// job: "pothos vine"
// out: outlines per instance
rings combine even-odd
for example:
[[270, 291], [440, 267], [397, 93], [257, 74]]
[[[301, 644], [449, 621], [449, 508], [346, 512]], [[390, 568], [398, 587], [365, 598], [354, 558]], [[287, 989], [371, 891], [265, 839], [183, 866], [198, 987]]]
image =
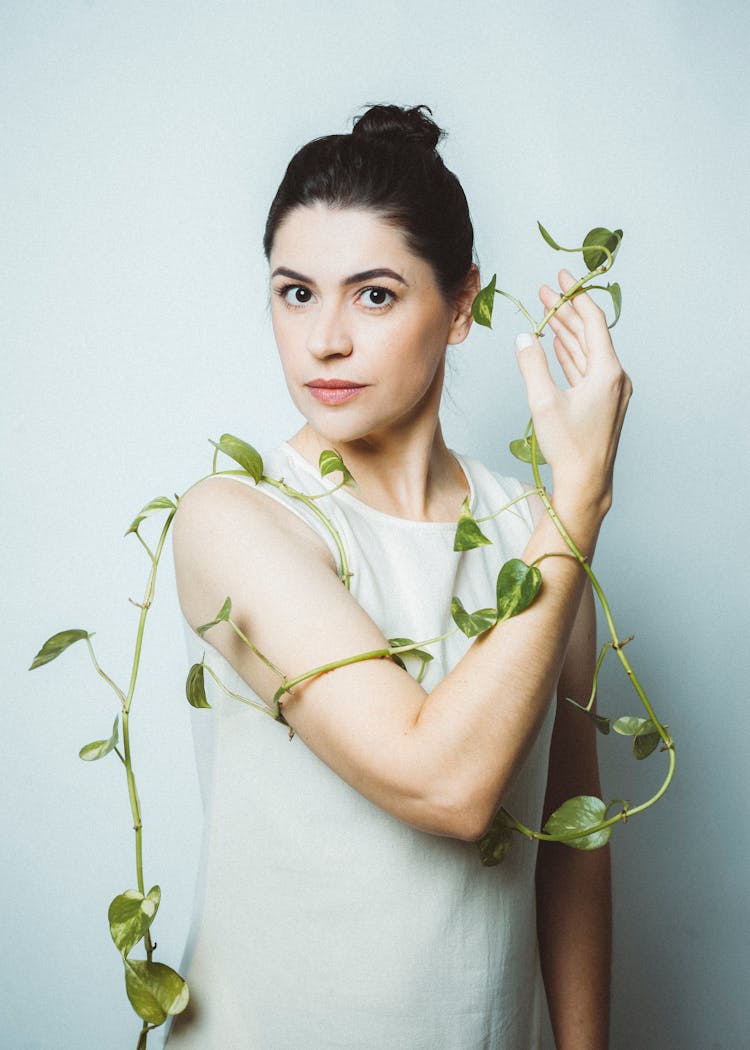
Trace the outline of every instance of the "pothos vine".
[[[667, 791], [675, 772], [675, 747], [667, 726], [661, 723], [624, 650], [630, 640], [619, 633], [599, 579], [558, 516], [541, 480], [540, 465], [545, 462], [531, 420], [522, 438], [510, 442], [511, 453], [530, 465], [535, 485], [485, 518], [473, 517], [467, 499], [461, 508], [453, 548], [462, 553], [490, 543], [480, 526], [533, 494], [539, 497], [567, 549], [542, 555], [529, 565], [518, 558], [509, 559], [498, 571], [495, 606], [468, 612], [457, 595], [451, 600], [452, 629], [440, 636], [417, 641], [402, 637], [389, 638], [387, 646], [326, 663], [290, 678], [255, 646], [233, 619], [230, 596], [214, 618], [197, 630], [201, 636], [225, 621], [244, 644], [277, 676], [279, 684], [270, 707], [228, 689], [204, 659], [189, 668], [185, 695], [194, 708], [209, 708], [205, 685], [205, 672], [231, 697], [283, 722], [283, 699], [302, 682], [344, 665], [372, 659], [392, 659], [406, 670], [407, 662], [416, 661], [416, 680], [421, 682], [432, 656], [428, 648], [459, 631], [471, 640], [530, 606], [542, 585], [541, 561], [561, 553], [576, 560], [589, 579], [610, 634], [596, 660], [590, 696], [585, 704], [569, 701], [604, 734], [614, 732], [632, 739], [632, 754], [641, 761], [661, 746], [667, 757], [667, 768], [661, 785], [652, 797], [635, 805], [623, 800], [607, 801], [593, 796], [578, 796], [567, 800], [549, 816], [541, 831], [531, 829], [501, 806], [490, 829], [477, 844], [480, 861], [489, 867], [501, 863], [516, 836], [562, 843], [581, 850], [595, 850], [608, 842], [613, 826], [649, 809]], [[119, 707], [110, 736], [83, 746], [80, 758], [94, 762], [113, 752], [124, 767], [133, 824], [137, 889], [127, 889], [112, 900], [108, 914], [111, 936], [123, 960], [127, 997], [142, 1022], [136, 1050], [145, 1050], [150, 1032], [186, 1008], [189, 996], [187, 983], [174, 969], [153, 959], [155, 947], [151, 932], [162, 894], [157, 884], [146, 892], [143, 865], [143, 823], [133, 764], [130, 724], [145, 627], [154, 598], [157, 570], [180, 498], [157, 497], [145, 505], [127, 529], [142, 544], [151, 565], [140, 609], [128, 687], [123, 689], [99, 666], [89, 630], [71, 629], [57, 633], [46, 641], [31, 664], [31, 670], [50, 662], [77, 641], [85, 641], [94, 669], [115, 693]], [[243, 440], [225, 433], [215, 445], [211, 474], [238, 475], [272, 487], [304, 505], [328, 531], [337, 550], [341, 583], [349, 589], [352, 573], [342, 537], [323, 507], [325, 500], [341, 487], [356, 484], [337, 450], [329, 449], [320, 454], [319, 470], [321, 478], [340, 473], [339, 483], [314, 495], [299, 492], [283, 480], [266, 476], [260, 454]], [[478, 293], [471, 310], [476, 323], [490, 328], [496, 294], [513, 302], [540, 337], [559, 307], [583, 291], [601, 289], [611, 296], [616, 324], [621, 311], [621, 292], [618, 283], [596, 283], [613, 266], [623, 233], [600, 227], [590, 230], [579, 247], [562, 248], [539, 223], [540, 235], [556, 251], [581, 253], [587, 270], [555, 303], [538, 324], [519, 300], [496, 287], [496, 276]], [[639, 699], [645, 715], [626, 715], [613, 720], [596, 712], [597, 681], [606, 655], [613, 651]], [[167, 512], [153, 549], [140, 533], [141, 524], [155, 512]], [[142, 940], [146, 958], [132, 959], [130, 953]], [[235, 466], [218, 471], [218, 454], [226, 456]]]

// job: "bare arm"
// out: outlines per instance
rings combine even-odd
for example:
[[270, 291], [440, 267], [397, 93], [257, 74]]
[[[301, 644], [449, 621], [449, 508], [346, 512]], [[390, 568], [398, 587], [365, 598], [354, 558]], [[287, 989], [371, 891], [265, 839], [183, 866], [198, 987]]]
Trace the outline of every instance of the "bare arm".
[[[610, 859], [608, 847], [586, 853], [557, 843], [540, 843], [537, 865], [538, 933], [542, 968], [557, 1050], [605, 1050], [608, 1045], [611, 936]], [[551, 748], [544, 818], [568, 798], [583, 794], [600, 795], [595, 733], [592, 721], [567, 702], [567, 697], [586, 703], [590, 692], [595, 656], [595, 620], [592, 595], [587, 587], [572, 635], [558, 686], [558, 706]]]
[[[585, 580], [580, 567], [567, 558], [544, 561], [544, 584], [536, 601], [525, 613], [488, 631], [430, 694], [389, 660], [368, 661], [341, 668], [300, 685], [284, 703], [285, 718], [308, 746], [358, 791], [399, 818], [425, 830], [467, 839], [479, 838], [489, 823], [509, 782], [533, 740], [559, 675]], [[330, 661], [385, 646], [381, 632], [338, 581], [326, 549], [312, 539], [304, 525], [262, 495], [224, 481], [210, 481], [194, 489], [182, 502], [175, 524], [175, 552], [181, 603], [191, 625], [210, 620], [228, 594], [241, 627], [265, 654], [290, 677]], [[520, 358], [534, 418], [544, 450], [554, 449], [555, 507], [582, 550], [591, 554], [610, 499], [612, 465], [630, 388], [614, 354], [602, 312], [584, 295], [569, 304], [570, 331], [587, 372], [565, 392], [553, 384], [540, 346], [523, 351]], [[239, 643], [226, 625], [219, 625], [210, 638], [260, 696], [269, 701], [279, 681]], [[527, 562], [562, 546], [555, 527], [546, 515], [538, 524], [523, 555]]]

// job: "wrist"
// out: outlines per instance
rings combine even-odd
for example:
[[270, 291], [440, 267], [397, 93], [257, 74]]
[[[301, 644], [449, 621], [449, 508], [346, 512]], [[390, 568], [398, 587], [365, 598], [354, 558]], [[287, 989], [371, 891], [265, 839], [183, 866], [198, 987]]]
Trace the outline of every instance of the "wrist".
[[551, 528], [555, 529], [561, 539], [567, 543], [569, 538], [582, 556], [588, 560], [592, 558], [601, 525], [612, 500], [594, 499], [589, 492], [578, 489], [571, 491], [563, 487], [555, 489], [554, 493], [549, 496], [552, 512], [545, 508]]
[[610, 479], [603, 485], [601, 479], [593, 482], [574, 475], [564, 477], [557, 474], [553, 478], [553, 496], [551, 497], [553, 504], [562, 516], [563, 511], [573, 517], [580, 517], [587, 520], [596, 521], [599, 526], [612, 506], [612, 488]]

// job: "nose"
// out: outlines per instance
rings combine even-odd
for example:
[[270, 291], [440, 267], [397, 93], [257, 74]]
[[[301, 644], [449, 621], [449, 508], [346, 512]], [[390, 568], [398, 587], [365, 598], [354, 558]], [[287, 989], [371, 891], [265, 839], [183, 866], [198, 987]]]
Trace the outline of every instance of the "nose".
[[347, 357], [352, 353], [353, 343], [344, 317], [337, 304], [332, 303], [320, 306], [311, 322], [307, 340], [307, 348], [312, 355], [321, 360], [333, 357]]

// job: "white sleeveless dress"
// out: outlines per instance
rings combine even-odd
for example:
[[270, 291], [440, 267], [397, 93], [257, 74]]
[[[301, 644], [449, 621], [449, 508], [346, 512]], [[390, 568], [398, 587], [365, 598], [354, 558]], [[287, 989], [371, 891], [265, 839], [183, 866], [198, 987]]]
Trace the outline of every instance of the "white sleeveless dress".
[[[192, 1000], [187, 1014], [177, 1019], [168, 1040], [169, 1050], [531, 1050], [539, 1048], [543, 998], [537, 948], [534, 877], [536, 846], [518, 836], [503, 865], [483, 868], [475, 845], [419, 831], [389, 815], [347, 785], [282, 724], [226, 696], [205, 676], [213, 710], [193, 711], [197, 758], [206, 811], [200, 899], [184, 965]], [[459, 554], [452, 551], [455, 524], [407, 521], [369, 508], [344, 488], [320, 503], [340, 532], [351, 564], [351, 592], [387, 636], [429, 639], [451, 628], [450, 599], [458, 594], [467, 610], [494, 605], [496, 576], [503, 561], [521, 554], [533, 526], [525, 500], [482, 527], [494, 544]], [[544, 796], [553, 713], [551, 704], [538, 738], [503, 803], [525, 823], [538, 826]], [[488, 515], [519, 494], [520, 482], [495, 476], [475, 460], [457, 457], [469, 481], [473, 514]], [[265, 460], [265, 472], [310, 495], [334, 486], [287, 444]], [[471, 643], [459, 632], [430, 650], [434, 655], [422, 684], [429, 692], [457, 662]], [[187, 631], [191, 662], [205, 657], [229, 689], [252, 697], [249, 687], [206, 641]], [[338, 563], [337, 550], [325, 528], [306, 509], [269, 486], [260, 485], [325, 539]]]

